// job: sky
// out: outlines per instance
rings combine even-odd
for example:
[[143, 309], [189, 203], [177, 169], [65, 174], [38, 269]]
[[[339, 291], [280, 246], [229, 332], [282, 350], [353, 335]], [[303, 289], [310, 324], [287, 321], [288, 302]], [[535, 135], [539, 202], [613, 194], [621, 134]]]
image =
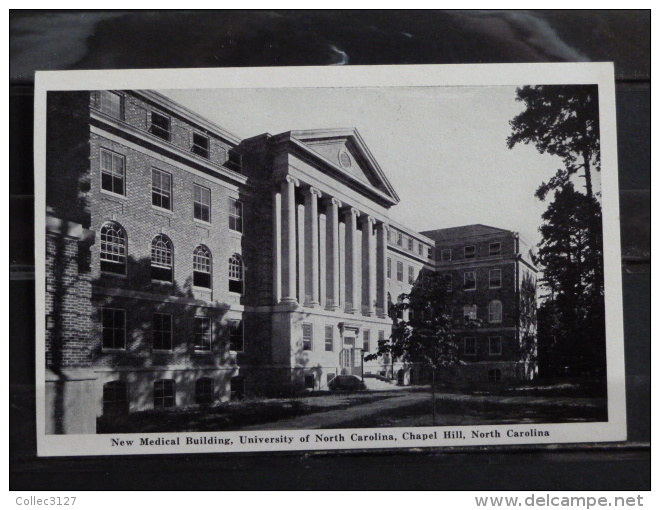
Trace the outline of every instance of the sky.
[[357, 129], [400, 197], [400, 203], [389, 210], [392, 219], [416, 231], [421, 231], [479, 223], [518, 232], [532, 246], [540, 241], [541, 216], [549, 204], [537, 199], [534, 194], [539, 185], [550, 178], [561, 165], [560, 157], [539, 154], [532, 145], [518, 145], [511, 150], [506, 148], [506, 138], [512, 132], [508, 121], [524, 109], [524, 104], [515, 101], [515, 86], [455, 87], [302, 88], [159, 90], [164, 94], [240, 137], [245, 138], [266, 132], [273, 134], [294, 130], [353, 127]]

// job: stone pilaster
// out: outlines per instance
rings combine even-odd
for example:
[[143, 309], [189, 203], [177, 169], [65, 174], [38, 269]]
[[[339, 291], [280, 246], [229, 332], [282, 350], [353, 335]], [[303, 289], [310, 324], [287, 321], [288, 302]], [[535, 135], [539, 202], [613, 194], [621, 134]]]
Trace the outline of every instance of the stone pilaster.
[[287, 176], [282, 184], [282, 221], [283, 225], [282, 234], [284, 238], [282, 244], [282, 296], [281, 301], [294, 303], [298, 301], [296, 292], [297, 282], [296, 262], [297, 258], [296, 216], [295, 187], [299, 185], [299, 181], [291, 176]]

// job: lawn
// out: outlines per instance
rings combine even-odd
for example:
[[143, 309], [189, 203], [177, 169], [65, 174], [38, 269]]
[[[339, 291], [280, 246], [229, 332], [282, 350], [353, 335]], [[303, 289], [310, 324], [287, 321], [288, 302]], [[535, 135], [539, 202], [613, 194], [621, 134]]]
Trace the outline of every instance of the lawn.
[[305, 396], [273, 399], [263, 398], [223, 403], [215, 406], [165, 409], [142, 411], [119, 417], [102, 417], [97, 420], [97, 433], [123, 433], [209, 431], [239, 430], [244, 427], [320, 412], [342, 409], [365, 404], [392, 397], [392, 392], [363, 392], [348, 394], [334, 394], [326, 392], [316, 392]]
[[[284, 428], [355, 428], [428, 426], [433, 425], [430, 387], [426, 386], [413, 386], [395, 391], [371, 391], [343, 394], [339, 393], [317, 392], [290, 398], [263, 398], [232, 402], [211, 406], [142, 411], [118, 418], [102, 417], [97, 420], [97, 433], [134, 433], [243, 430], [248, 427], [270, 424], [270, 428], [282, 427], [279, 420], [286, 420]], [[438, 388], [436, 392], [436, 424], [449, 426], [526, 423], [594, 422], [607, 420], [607, 400], [603, 395], [602, 386], [594, 381], [589, 382], [558, 382], [462, 389], [452, 388]], [[382, 401], [382, 407], [370, 405]]]

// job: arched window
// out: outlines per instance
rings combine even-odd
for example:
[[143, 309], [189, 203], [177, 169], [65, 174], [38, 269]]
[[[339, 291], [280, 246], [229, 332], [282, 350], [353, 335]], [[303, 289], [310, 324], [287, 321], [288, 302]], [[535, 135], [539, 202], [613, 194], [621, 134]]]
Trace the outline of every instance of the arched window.
[[489, 303], [489, 322], [493, 323], [498, 322], [502, 322], [502, 302], [498, 300], [494, 300]]
[[207, 377], [202, 377], [196, 381], [195, 388], [195, 398], [197, 404], [209, 404], [213, 403], [214, 399], [214, 379]]
[[464, 308], [464, 321], [467, 322], [472, 321], [476, 321], [477, 319], [477, 306], [475, 305], [465, 305]]
[[152, 280], [171, 282], [173, 281], [173, 246], [171, 240], [163, 234], [159, 234], [152, 240], [151, 251], [151, 276]]
[[244, 275], [242, 259], [238, 254], [235, 254], [230, 257], [229, 262], [229, 291], [232, 292], [242, 294], [243, 292], [243, 283]]
[[114, 415], [125, 414], [128, 412], [128, 408], [127, 385], [121, 381], [111, 381], [103, 385], [103, 415]]
[[112, 222], [108, 222], [103, 225], [101, 229], [100, 236], [101, 243], [100, 248], [100, 263], [101, 271], [118, 274], [126, 274], [126, 265], [127, 245], [126, 234], [123, 228], [118, 223]]
[[204, 245], [200, 245], [193, 251], [193, 285], [197, 287], [211, 288], [211, 263], [212, 259], [210, 250]]

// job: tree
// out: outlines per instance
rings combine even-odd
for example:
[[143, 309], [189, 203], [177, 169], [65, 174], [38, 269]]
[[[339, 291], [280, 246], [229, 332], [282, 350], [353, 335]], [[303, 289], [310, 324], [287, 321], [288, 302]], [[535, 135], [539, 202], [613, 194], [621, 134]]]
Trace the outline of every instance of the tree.
[[601, 277], [602, 231], [600, 213], [596, 200], [576, 191], [572, 183], [568, 182], [559, 190], [555, 192], [554, 199], [542, 217], [544, 221], [539, 230], [543, 236], [535, 262], [543, 267], [542, 285], [548, 290], [545, 303], [539, 311], [539, 337], [553, 346], [544, 345], [545, 361], [551, 365], [567, 367], [580, 371], [590, 368], [600, 371], [604, 368], [604, 297]]
[[[396, 303], [391, 306], [390, 314], [394, 321], [391, 338], [378, 341], [378, 351], [365, 357], [366, 362], [382, 356], [388, 356], [412, 363], [419, 363], [428, 368], [432, 376], [433, 423], [435, 424], [435, 374], [437, 369], [454, 367], [465, 363], [460, 356], [460, 348], [457, 335], [454, 331], [458, 328], [477, 327], [480, 323], [476, 320], [456, 320], [453, 313], [457, 305], [448, 288], [445, 276], [432, 271], [422, 271], [410, 293], [400, 295]], [[403, 320], [406, 311], [408, 311], [409, 320]]]
[[518, 87], [516, 100], [524, 102], [527, 108], [509, 122], [513, 133], [506, 139], [509, 150], [519, 143], [533, 143], [539, 152], [560, 156], [564, 164], [549, 181], [541, 184], [536, 193], [539, 199], [544, 200], [549, 191], [559, 189], [569, 181], [573, 175], [580, 173], [585, 180], [587, 197], [593, 197], [592, 172], [600, 172], [600, 151], [598, 97], [598, 89], [596, 85], [541, 85]]
[[[526, 109], [509, 122], [513, 133], [506, 139], [509, 150], [519, 143], [533, 144], [540, 153], [546, 153], [560, 157], [563, 165], [549, 181], [542, 183], [536, 192], [537, 199], [544, 200], [553, 191], [553, 199], [543, 217], [544, 222], [540, 229], [543, 238], [539, 245], [539, 254], [535, 260], [543, 269], [542, 283], [548, 292], [538, 314], [538, 332], [541, 363], [561, 370], [572, 369], [583, 371], [590, 369], [599, 371], [605, 367], [605, 343], [602, 250], [602, 215], [598, 195], [593, 189], [593, 174], [600, 171], [600, 155], [598, 89], [596, 85], [543, 85], [518, 87], [516, 100], [525, 103]], [[574, 184], [575, 177], [585, 178], [585, 194], [577, 191]]]

